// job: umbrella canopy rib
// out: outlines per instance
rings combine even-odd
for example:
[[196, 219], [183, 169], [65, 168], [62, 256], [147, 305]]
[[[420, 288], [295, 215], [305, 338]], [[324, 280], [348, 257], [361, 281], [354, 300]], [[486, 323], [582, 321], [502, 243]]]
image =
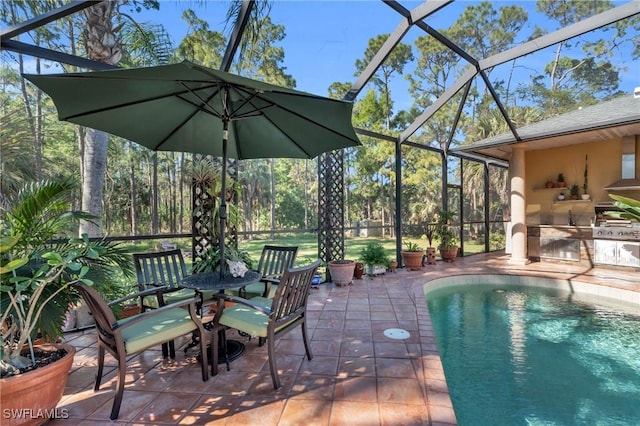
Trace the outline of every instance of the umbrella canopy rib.
[[312, 158], [312, 155], [299, 143], [289, 134], [287, 130], [283, 128], [273, 121], [266, 116], [265, 115], [265, 119], [271, 123], [274, 127], [280, 131], [285, 138], [286, 139], [297, 147], [299, 148], [300, 152], [304, 152], [306, 157], [311, 158]]

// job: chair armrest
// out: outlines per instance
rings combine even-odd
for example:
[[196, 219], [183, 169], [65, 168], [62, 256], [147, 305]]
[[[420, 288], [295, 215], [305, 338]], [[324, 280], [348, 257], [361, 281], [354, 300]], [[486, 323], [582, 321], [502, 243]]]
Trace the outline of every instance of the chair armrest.
[[282, 276], [280, 275], [269, 275], [262, 277], [260, 281], [265, 283], [278, 284], [281, 280]]
[[223, 294], [218, 293], [218, 294], [213, 295], [212, 299], [217, 299], [225, 301], [228, 301], [244, 305], [268, 315], [272, 313], [272, 309], [254, 303], [247, 299], [231, 295]]
[[181, 290], [184, 287], [169, 287], [165, 284], [159, 283], [161, 284], [151, 282], [149, 283], [142, 283], [141, 285], [146, 289], [152, 288], [158, 293], [168, 293]]
[[109, 307], [110, 306], [124, 302], [131, 299], [143, 297], [151, 295], [156, 295], [158, 291], [157, 289], [149, 289], [144, 291], [133, 293], [129, 295], [116, 299], [107, 303]]
[[200, 302], [200, 297], [194, 297], [163, 306], [156, 309], [146, 311], [126, 319], [124, 323], [114, 326], [114, 331], [124, 329], [143, 320], [173, 309], [188, 306], [191, 316], [194, 321], [200, 321], [196, 314], [196, 304]]

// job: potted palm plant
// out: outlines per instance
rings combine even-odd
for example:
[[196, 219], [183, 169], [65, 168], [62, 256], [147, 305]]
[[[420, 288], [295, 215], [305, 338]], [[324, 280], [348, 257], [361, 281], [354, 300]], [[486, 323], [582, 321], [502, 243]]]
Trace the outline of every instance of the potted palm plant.
[[[55, 416], [54, 410], [62, 395], [75, 351], [74, 346], [58, 343], [69, 306], [80, 298], [71, 285], [82, 282], [91, 285], [95, 281], [107, 280], [120, 266], [127, 275], [132, 272], [128, 253], [113, 243], [102, 241], [91, 241], [85, 236], [78, 238], [64, 237], [77, 228], [78, 219], [92, 219], [89, 214], [70, 210], [68, 197], [75, 187], [70, 181], [47, 182], [29, 184], [1, 211], [0, 252], [0, 327], [1, 331], [0, 358], [0, 404], [4, 410], [21, 410], [25, 413], [47, 413]], [[3, 424], [41, 424], [47, 420], [46, 415], [3, 418]], [[36, 337], [44, 343], [36, 345]]]
[[436, 237], [439, 242], [439, 249], [442, 260], [448, 262], [454, 262], [457, 256], [458, 250], [457, 239], [455, 234], [451, 228], [451, 222], [455, 216], [455, 213], [442, 209], [438, 213], [438, 220], [436, 226]]
[[405, 249], [401, 253], [403, 264], [410, 270], [420, 270], [422, 266], [423, 251], [418, 245], [417, 243], [411, 242], [407, 242], [405, 245]]

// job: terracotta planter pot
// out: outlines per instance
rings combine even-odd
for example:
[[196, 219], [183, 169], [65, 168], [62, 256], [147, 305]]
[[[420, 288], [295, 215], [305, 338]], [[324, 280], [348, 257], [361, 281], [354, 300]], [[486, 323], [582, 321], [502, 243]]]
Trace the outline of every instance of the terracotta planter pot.
[[401, 253], [403, 262], [407, 269], [412, 270], [420, 270], [422, 267], [422, 261], [423, 255], [422, 251], [418, 252], [411, 252], [403, 251]]
[[391, 273], [396, 272], [397, 267], [398, 265], [397, 261], [390, 261], [389, 264], [389, 268]]
[[139, 305], [135, 304], [133, 305], [128, 305], [124, 307], [122, 311], [121, 316], [122, 319], [130, 317], [136, 315], [140, 313], [140, 309]]
[[440, 254], [442, 258], [443, 261], [448, 262], [455, 262], [457, 255], [459, 247], [455, 246], [448, 249], [446, 249], [440, 248]]
[[362, 277], [364, 273], [364, 264], [361, 262], [356, 262], [354, 272], [354, 278], [357, 279], [362, 279]]
[[356, 264], [354, 261], [348, 260], [340, 260], [338, 261], [329, 261], [328, 266], [331, 277], [333, 283], [339, 286], [350, 285], [352, 281]]
[[436, 251], [435, 247], [430, 247], [426, 249], [426, 256], [427, 264], [436, 264]]
[[[0, 379], [0, 405], [3, 411], [2, 420], [2, 426], [27, 425], [41, 425], [53, 417], [64, 418], [66, 411], [54, 409], [62, 397], [75, 353], [75, 347], [65, 344], [42, 345], [40, 349], [53, 348], [64, 348], [68, 354], [61, 359], [45, 366], [23, 374]], [[5, 416], [5, 413], [17, 413], [22, 414]]]

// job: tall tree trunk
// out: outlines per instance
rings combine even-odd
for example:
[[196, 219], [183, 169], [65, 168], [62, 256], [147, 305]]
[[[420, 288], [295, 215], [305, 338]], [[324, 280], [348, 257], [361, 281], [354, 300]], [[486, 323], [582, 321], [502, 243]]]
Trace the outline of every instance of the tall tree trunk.
[[137, 196], [136, 185], [135, 168], [135, 164], [133, 156], [133, 152], [129, 148], [130, 162], [130, 173], [129, 177], [130, 185], [130, 235], [134, 236], [137, 235]]
[[181, 233], [183, 232], [184, 212], [184, 168], [184, 153], [180, 153], [179, 170], [179, 209], [178, 228], [178, 232]]
[[[102, 201], [104, 182], [104, 174], [106, 169], [108, 137], [106, 133], [88, 128], [84, 152], [82, 159], [84, 176], [82, 188], [82, 209], [91, 213], [96, 217], [95, 222], [81, 221], [79, 232], [87, 234], [94, 237], [102, 235]], [[88, 58], [94, 60], [114, 65], [118, 63], [122, 56], [121, 44], [117, 34], [119, 29], [113, 27], [113, 21], [118, 13], [119, 2], [113, 1], [105, 1], [84, 10], [84, 14], [87, 20], [85, 30], [83, 34]]]
[[[34, 174], [37, 179], [41, 179], [42, 169], [42, 110], [42, 91], [39, 89], [36, 90], [36, 99], [34, 100], [36, 111], [34, 115], [31, 105], [32, 103], [27, 92], [26, 80], [21, 78], [21, 91], [23, 99], [23, 103], [32, 136], [34, 160]], [[24, 59], [23, 55], [18, 55], [19, 68], [20, 74], [24, 73]], [[40, 75], [41, 67], [41, 60], [36, 57], [36, 73]]]
[[308, 197], [309, 199], [308, 170], [308, 164], [309, 160], [305, 160], [304, 163], [304, 228], [307, 229], [309, 228], [309, 219], [308, 214], [309, 208], [309, 204]]
[[275, 172], [274, 161], [273, 157], [270, 161], [270, 180], [271, 198], [270, 202], [271, 208], [271, 240], [275, 239], [275, 232], [274, 232], [276, 224], [275, 221], [276, 212], [275, 211], [275, 195], [276, 197], [275, 188]]
[[153, 160], [152, 181], [152, 233], [157, 235], [159, 231], [158, 198], [158, 156], [157, 152], [153, 152], [152, 156]]
[[167, 203], [166, 203], [169, 210], [169, 228], [171, 233], [175, 233], [175, 217], [176, 207], [175, 200], [174, 187], [175, 183], [173, 177], [174, 159], [174, 155], [175, 154], [171, 153], [171, 159], [170, 163], [167, 167], [167, 176], [168, 182], [167, 186], [168, 194], [166, 194], [168, 198]]
[[108, 135], [104, 132], [86, 128], [87, 142], [85, 146], [83, 162], [84, 164], [85, 178], [83, 182], [82, 193], [82, 209], [91, 213], [96, 216], [93, 221], [82, 221], [80, 228], [80, 234], [86, 233], [91, 237], [101, 236], [102, 232], [102, 203], [104, 187], [104, 179], [107, 162], [107, 153]]

